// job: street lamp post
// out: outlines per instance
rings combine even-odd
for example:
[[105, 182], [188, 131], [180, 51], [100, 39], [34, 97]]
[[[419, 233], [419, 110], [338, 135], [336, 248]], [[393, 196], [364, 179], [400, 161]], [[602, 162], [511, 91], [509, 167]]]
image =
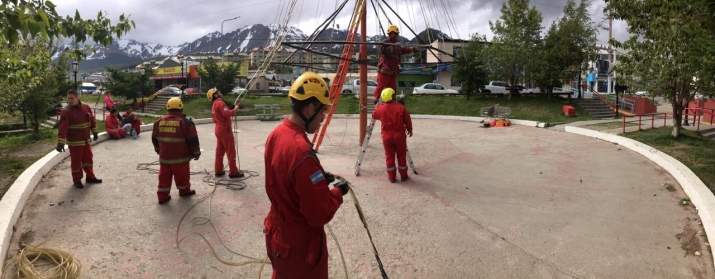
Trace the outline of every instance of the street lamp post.
[[223, 34], [224, 36], [223, 29], [223, 24], [227, 21], [234, 20], [240, 18], [240, 16], [238, 16], [236, 17], [222, 21], [221, 28], [221, 61], [223, 64], [224, 59], [223, 59], [225, 51], [223, 45]]
[[143, 93], [145, 85], [144, 74], [145, 74], [145, 70], [144, 66], [142, 66], [140, 67], [141, 79], [141, 85], [140, 89], [141, 101], [141, 112], [144, 113], [145, 111], [145, 107]]
[[[179, 59], [181, 66], [181, 78], [183, 82], [185, 82], [184, 73], [184, 56], [182, 55], [178, 55], [177, 58]], [[184, 84], [185, 85], [181, 86], [182, 95], [182, 99], [184, 96], [184, 89], [186, 85]]]
[[77, 80], [78, 66], [78, 62], [75, 60], [72, 64], [74, 76], [74, 87], [76, 91], [77, 89]]

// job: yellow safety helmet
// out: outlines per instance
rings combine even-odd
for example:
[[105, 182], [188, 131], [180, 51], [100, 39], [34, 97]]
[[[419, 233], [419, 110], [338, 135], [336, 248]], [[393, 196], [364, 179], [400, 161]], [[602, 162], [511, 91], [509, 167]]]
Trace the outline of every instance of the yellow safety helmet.
[[215, 86], [214, 88], [209, 89], [209, 92], [206, 92], [206, 98], [210, 99], [209, 100], [209, 102], [214, 100], [213, 96], [214, 96], [215, 93], [218, 93], [218, 88], [217, 90]]
[[391, 33], [396, 33], [400, 34], [399, 29], [396, 25], [392, 24], [391, 26], [390, 24], [387, 30], [387, 34], [389, 35]]
[[183, 109], [183, 103], [181, 99], [177, 97], [176, 97], [169, 99], [167, 102], [166, 108], [167, 110], [176, 109]]
[[381, 93], [381, 98], [384, 103], [386, 103], [392, 101], [395, 93], [394, 89], [387, 87], [388, 88], [384, 88]]
[[317, 98], [322, 104], [328, 105], [330, 104], [329, 91], [329, 87], [322, 77], [313, 72], [306, 72], [296, 79], [289, 90], [288, 97], [301, 101], [313, 97]]

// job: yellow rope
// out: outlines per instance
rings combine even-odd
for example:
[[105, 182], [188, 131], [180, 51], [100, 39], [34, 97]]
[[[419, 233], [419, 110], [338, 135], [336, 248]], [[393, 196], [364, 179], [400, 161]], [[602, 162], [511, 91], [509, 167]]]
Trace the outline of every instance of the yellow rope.
[[2, 275], [2, 279], [17, 278], [68, 279], [81, 278], [82, 268], [81, 264], [71, 253], [48, 247], [43, 247], [50, 241], [45, 241], [36, 246], [28, 245], [21, 249], [20, 253], [12, 258], [7, 262]]

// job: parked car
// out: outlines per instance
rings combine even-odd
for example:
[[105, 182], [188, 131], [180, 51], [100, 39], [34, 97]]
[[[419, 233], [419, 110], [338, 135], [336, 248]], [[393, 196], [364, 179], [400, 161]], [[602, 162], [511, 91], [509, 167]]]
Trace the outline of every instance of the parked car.
[[240, 86], [236, 86], [231, 92], [230, 94], [242, 94], [247, 93], [247, 89], [243, 88]]
[[639, 96], [647, 96], [649, 95], [647, 91], [638, 91], [634, 93], [636, 94], [634, 95]]
[[[360, 90], [360, 82], [359, 78], [354, 80], [350, 80], [346, 82], [343, 86], [342, 90], [342, 94], [359, 94]], [[368, 80], [367, 83], [367, 89], [368, 95], [369, 95], [376, 90], [377, 84], [376, 82], [372, 80]]]
[[507, 94], [509, 93], [508, 86], [505, 82], [497, 81], [491, 81], [487, 84], [482, 92], [482, 93], [491, 94], [489, 93], [498, 94]]
[[182, 91], [177, 87], [170, 87], [166, 89], [161, 93], [164, 94], [170, 94], [181, 95], [182, 93]]
[[458, 90], [448, 89], [437, 83], [426, 83], [419, 86], [420, 87], [415, 87], [413, 91], [413, 94], [459, 94]]
[[280, 91], [280, 92], [285, 94], [289, 93], [291, 86], [285, 86], [281, 88]]
[[507, 87], [507, 90], [511, 90], [511, 88], [512, 88], [516, 89], [519, 93], [520, 94], [532, 94], [534, 93], [532, 89], [524, 87], [525, 86], [519, 85], [513, 85], [515, 86], [511, 86]]

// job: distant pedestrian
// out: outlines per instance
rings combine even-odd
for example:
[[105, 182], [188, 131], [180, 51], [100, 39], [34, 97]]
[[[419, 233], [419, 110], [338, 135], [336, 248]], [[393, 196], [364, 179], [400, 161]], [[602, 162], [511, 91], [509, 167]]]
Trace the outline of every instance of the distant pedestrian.
[[[58, 126], [58, 142], [56, 150], [59, 152], [64, 152], [64, 147], [66, 143], [69, 147], [71, 162], [71, 170], [74, 187], [81, 189], [85, 186], [81, 182], [83, 175], [83, 170], [86, 175], [86, 183], [102, 183], [102, 179], [97, 178], [93, 170], [93, 155], [91, 145], [92, 139], [97, 142], [98, 138], [98, 132], [95, 118], [90, 107], [79, 100], [79, 96], [76, 90], [72, 89], [67, 92], [68, 105], [62, 110]], [[90, 132], [94, 136], [90, 139]]]
[[111, 97], [111, 94], [108, 90], [105, 94], [104, 102], [106, 111], [110, 111], [115, 108], [115, 106], [114, 102]]

